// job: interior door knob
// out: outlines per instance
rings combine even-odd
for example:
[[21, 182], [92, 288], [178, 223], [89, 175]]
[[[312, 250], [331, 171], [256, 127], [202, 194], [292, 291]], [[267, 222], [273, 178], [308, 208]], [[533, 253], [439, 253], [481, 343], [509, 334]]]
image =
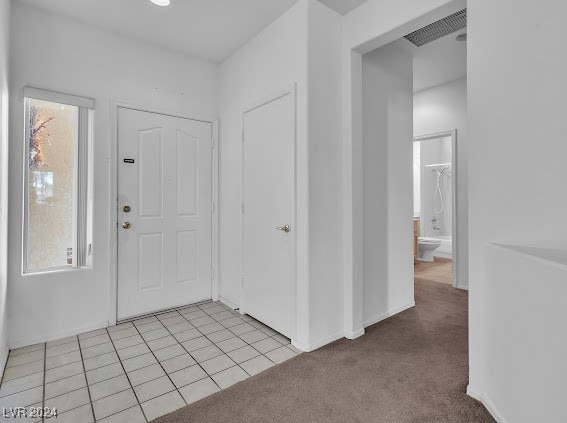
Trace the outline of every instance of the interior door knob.
[[130, 229], [131, 227], [131, 223], [129, 222], [124, 222], [122, 225], [123, 229]]
[[286, 224], [286, 225], [282, 227], [278, 227], [275, 229], [282, 231], [286, 233], [289, 233], [291, 229], [289, 225]]

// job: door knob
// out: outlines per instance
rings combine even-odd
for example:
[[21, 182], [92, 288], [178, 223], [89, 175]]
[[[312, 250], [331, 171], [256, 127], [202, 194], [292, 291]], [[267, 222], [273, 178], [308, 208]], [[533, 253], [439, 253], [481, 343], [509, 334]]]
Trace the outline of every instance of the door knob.
[[278, 227], [275, 229], [282, 231], [286, 233], [289, 233], [291, 229], [289, 225], [286, 224], [286, 225], [282, 227]]
[[123, 229], [130, 229], [131, 227], [131, 223], [129, 222], [124, 222], [122, 225]]
[[128, 213], [131, 211], [131, 207], [129, 205], [125, 205], [123, 208], [123, 212]]

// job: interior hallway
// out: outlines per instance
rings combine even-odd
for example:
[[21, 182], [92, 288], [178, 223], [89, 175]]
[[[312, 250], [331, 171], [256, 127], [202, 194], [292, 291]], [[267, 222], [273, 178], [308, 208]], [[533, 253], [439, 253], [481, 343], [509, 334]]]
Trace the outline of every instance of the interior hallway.
[[368, 328], [366, 335], [353, 341], [342, 339], [312, 353], [304, 354], [176, 412], [158, 419], [157, 423], [188, 422], [337, 422], [432, 423], [495, 422], [484, 407], [465, 394], [468, 378], [468, 293], [450, 286], [423, 279], [416, 279], [415, 289], [416, 307]]

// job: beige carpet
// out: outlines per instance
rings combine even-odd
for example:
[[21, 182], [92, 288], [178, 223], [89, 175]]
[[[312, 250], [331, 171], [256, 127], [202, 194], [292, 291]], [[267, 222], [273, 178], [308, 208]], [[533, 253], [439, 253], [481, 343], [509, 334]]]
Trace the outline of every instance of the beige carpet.
[[160, 423], [185, 422], [238, 423], [267, 422], [297, 422], [424, 423], [481, 423], [494, 421], [481, 404], [466, 395], [468, 366], [467, 317], [467, 293], [444, 284], [418, 279], [416, 283], [416, 307], [368, 328], [366, 335], [353, 341], [342, 339], [312, 353], [306, 353], [196, 403], [156, 420]]

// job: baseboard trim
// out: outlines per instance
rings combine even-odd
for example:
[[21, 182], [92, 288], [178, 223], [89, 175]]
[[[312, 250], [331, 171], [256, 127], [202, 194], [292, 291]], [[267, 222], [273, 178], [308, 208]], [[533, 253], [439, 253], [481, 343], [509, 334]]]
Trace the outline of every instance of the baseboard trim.
[[234, 310], [239, 309], [239, 306], [234, 302], [226, 298], [219, 295], [218, 300], [222, 303]]
[[40, 343], [44, 343], [53, 341], [68, 337], [73, 336], [92, 331], [100, 329], [109, 327], [109, 321], [102, 321], [83, 326], [79, 328], [68, 331], [63, 332], [53, 335], [45, 337], [25, 338], [17, 338], [9, 341], [9, 345], [10, 349], [14, 349], [28, 346]]
[[457, 285], [456, 288], [459, 289], [468, 291], [469, 289], [469, 288], [468, 284], [465, 285], [458, 282], [457, 281]]
[[466, 391], [467, 395], [478, 401], [482, 402], [482, 394], [476, 389], [471, 385], [469, 384], [467, 385], [467, 389]]
[[498, 423], [509, 423], [502, 415], [498, 410], [492, 401], [485, 395], [477, 389], [469, 384], [467, 387], [467, 395], [478, 401], [482, 403], [483, 405], [496, 421]]
[[340, 332], [321, 339], [317, 341], [308, 344], [304, 344], [300, 342], [296, 341], [292, 341], [292, 345], [297, 348], [304, 352], [311, 352], [316, 350], [328, 344], [340, 339], [344, 338], [344, 333]]
[[387, 312], [373, 317], [363, 322], [364, 328], [365, 328], [395, 315], [413, 307], [415, 307], [415, 301], [411, 301], [410, 303], [404, 305], [391, 310]]
[[4, 379], [3, 378], [4, 371], [6, 367], [9, 354], [9, 350], [8, 345], [6, 345], [0, 356], [0, 380]]
[[362, 327], [353, 332], [346, 332], [345, 330], [344, 337], [350, 340], [353, 340], [362, 336], [365, 334], [365, 329]]

